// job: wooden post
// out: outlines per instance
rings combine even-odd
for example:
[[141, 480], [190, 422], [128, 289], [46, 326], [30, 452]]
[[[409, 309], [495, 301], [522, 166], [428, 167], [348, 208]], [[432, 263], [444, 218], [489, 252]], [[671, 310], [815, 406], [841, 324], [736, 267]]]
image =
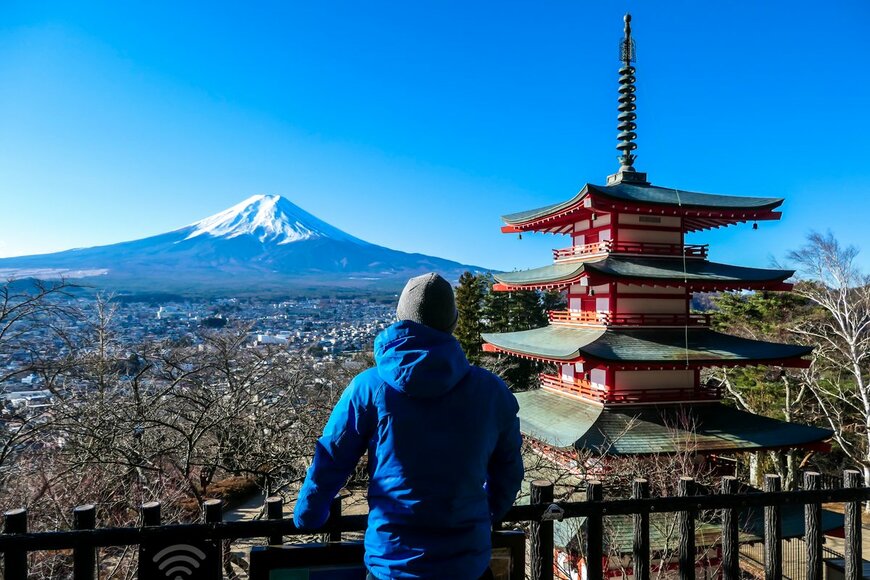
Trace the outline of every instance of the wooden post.
[[[724, 508], [722, 512], [722, 564], [723, 580], [741, 580], [741, 573], [739, 567], [739, 542], [738, 529], [739, 513], [737, 508]], [[726, 495], [734, 495], [738, 493], [738, 479], [733, 476], [724, 476], [721, 481], [721, 494]]]
[[[329, 516], [329, 521], [336, 524], [340, 519], [342, 515], [342, 503], [340, 497], [335, 497], [331, 504]], [[342, 539], [342, 535], [341, 531], [330, 531], [327, 535], [327, 542], [340, 542]]]
[[[95, 577], [96, 559], [96, 547], [74, 548], [73, 555], [74, 580], [93, 580]], [[76, 530], [91, 530], [95, 528], [96, 521], [95, 514], [95, 506], [90, 504], [74, 507], [73, 514], [73, 528]]]
[[[597, 580], [603, 578], [604, 558], [604, 541], [603, 514], [590, 514], [587, 519], [586, 542], [587, 578]], [[603, 502], [603, 487], [601, 482], [593, 480], [587, 483], [586, 500], [592, 502]]]
[[218, 523], [222, 521], [223, 513], [222, 511], [223, 507], [223, 502], [219, 499], [210, 499], [203, 502], [203, 509], [204, 519], [205, 523]]
[[[804, 505], [805, 519], [805, 539], [807, 554], [807, 571], [806, 580], [822, 580], [822, 544], [821, 521], [822, 507], [821, 503]], [[804, 490], [817, 491], [821, 490], [821, 475], [817, 472], [804, 472]]]
[[161, 523], [161, 506], [160, 502], [149, 502], [141, 505], [142, 525], [145, 526], [159, 526]]
[[[764, 505], [764, 556], [765, 576], [766, 580], [780, 580], [782, 576], [782, 518], [780, 505]], [[781, 476], [766, 473], [763, 488], [765, 493], [773, 493], [781, 491]]]
[[[266, 516], [268, 520], [281, 520], [283, 517], [283, 498], [279, 496], [272, 496], [265, 499], [265, 506]], [[267, 543], [270, 545], [283, 545], [283, 538], [280, 534], [269, 536]]]
[[[531, 521], [530, 528], [530, 552], [531, 580], [553, 580], [554, 552], [553, 521]], [[530, 492], [530, 504], [542, 504], [548, 505], [553, 502], [554, 494], [554, 485], [546, 480], [536, 480], [531, 483]]]
[[[6, 552], [4, 555], [4, 576], [5, 580], [26, 580], [28, 575], [28, 564], [27, 559], [28, 553], [24, 550], [13, 552]], [[27, 533], [27, 514], [26, 509], [17, 509], [4, 512], [4, 525], [3, 532], [6, 534], [20, 534]]]
[[[633, 514], [633, 526], [634, 530], [633, 543], [633, 558], [634, 580], [650, 580], [649, 514], [645, 512]], [[649, 485], [648, 480], [639, 478], [632, 482], [632, 499], [644, 499], [649, 498]]]
[[[862, 575], [862, 545], [861, 532], [862, 528], [861, 515], [861, 501], [845, 502], [845, 580], [859, 580]], [[861, 476], [860, 472], [853, 470], [845, 470], [844, 475], [844, 488], [857, 488], [862, 487]]]
[[[678, 512], [678, 519], [680, 532], [679, 545], [679, 576], [680, 580], [695, 580], [695, 561], [696, 557], [695, 536], [695, 517], [694, 510]], [[684, 497], [694, 495], [694, 480], [692, 477], [680, 477], [678, 485], [678, 495]]]

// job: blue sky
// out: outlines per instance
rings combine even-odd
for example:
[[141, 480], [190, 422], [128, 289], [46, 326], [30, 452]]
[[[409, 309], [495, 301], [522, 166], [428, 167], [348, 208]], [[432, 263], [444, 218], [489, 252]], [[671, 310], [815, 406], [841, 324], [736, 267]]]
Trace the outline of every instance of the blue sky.
[[617, 45], [622, 33], [622, 13], [631, 10], [638, 49], [638, 167], [657, 185], [717, 193], [786, 197], [783, 221], [700, 233], [689, 240], [711, 243], [713, 260], [763, 266], [797, 245], [810, 229], [830, 229], [843, 241], [863, 248], [862, 264], [870, 270], [868, 128], [868, 2], [672, 2], [632, 1], [462, 2], [424, 0], [403, 3], [378, 1], [239, 3], [3, 2], [0, 11], [0, 257], [118, 242], [175, 229], [260, 193], [281, 194], [322, 219], [371, 242], [500, 269], [532, 267], [549, 261], [549, 249], [568, 245], [567, 239], [541, 235], [518, 238], [499, 233], [500, 215], [570, 198], [585, 182], [602, 183], [616, 168]]

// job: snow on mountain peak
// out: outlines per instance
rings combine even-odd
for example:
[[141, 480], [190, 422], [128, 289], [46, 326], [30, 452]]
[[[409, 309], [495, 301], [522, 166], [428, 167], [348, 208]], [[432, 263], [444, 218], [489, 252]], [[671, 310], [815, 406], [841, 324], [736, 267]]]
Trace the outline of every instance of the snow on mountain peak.
[[325, 238], [362, 244], [367, 243], [332, 226], [300, 208], [285, 198], [278, 195], [254, 195], [235, 206], [199, 221], [184, 229], [190, 233], [186, 236], [186, 240], [206, 235], [218, 238], [230, 239], [246, 235], [255, 237], [263, 243], [285, 244], [317, 238]]

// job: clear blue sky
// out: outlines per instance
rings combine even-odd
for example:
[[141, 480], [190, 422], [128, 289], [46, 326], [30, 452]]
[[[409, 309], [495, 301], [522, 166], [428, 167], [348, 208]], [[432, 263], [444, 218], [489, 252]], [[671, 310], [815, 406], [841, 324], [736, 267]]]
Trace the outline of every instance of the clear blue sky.
[[0, 257], [125, 241], [175, 229], [259, 193], [278, 193], [332, 224], [371, 242], [500, 269], [544, 265], [552, 248], [567, 245], [567, 239], [540, 235], [517, 238], [499, 233], [500, 215], [570, 198], [585, 182], [601, 183], [615, 168], [617, 49], [624, 11], [631, 10], [638, 49], [638, 167], [658, 185], [718, 193], [787, 197], [782, 221], [695, 234], [690, 241], [712, 243], [715, 260], [763, 266], [799, 243], [810, 229], [830, 229], [844, 241], [863, 247], [862, 264], [870, 268], [870, 146], [870, 77], [865, 71], [870, 53], [867, 0], [818, 2], [493, 1], [203, 3], [186, 2], [7, 2], [0, 3]]

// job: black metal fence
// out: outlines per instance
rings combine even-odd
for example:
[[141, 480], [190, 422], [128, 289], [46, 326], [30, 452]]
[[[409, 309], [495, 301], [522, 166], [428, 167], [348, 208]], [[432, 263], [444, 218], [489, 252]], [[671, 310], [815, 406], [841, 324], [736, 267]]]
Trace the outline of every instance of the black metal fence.
[[[533, 483], [530, 504], [514, 506], [505, 518], [505, 522], [529, 522], [529, 574], [532, 580], [554, 579], [554, 521], [569, 518], [584, 518], [583, 551], [587, 579], [604, 578], [608, 561], [603, 540], [605, 517], [632, 516], [633, 538], [630, 552], [633, 579], [650, 580], [651, 571], [650, 514], [675, 513], [678, 523], [677, 565], [673, 574], [681, 580], [696, 578], [696, 520], [700, 513], [716, 513], [721, 532], [721, 567], [717, 573], [725, 580], [742, 579], [738, 518], [741, 510], [763, 509], [764, 540], [757, 559], [765, 579], [783, 579], [782, 509], [786, 506], [804, 506], [805, 533], [802, 539], [804, 569], [801, 578], [823, 580], [823, 536], [821, 526], [822, 504], [835, 503], [844, 505], [845, 548], [843, 556], [846, 580], [861, 579], [861, 503], [870, 500], [870, 488], [863, 487], [858, 471], [845, 471], [841, 489], [823, 489], [819, 473], [805, 473], [803, 490], [781, 491], [779, 476], [767, 475], [762, 493], [739, 493], [739, 483], [734, 477], [723, 477], [720, 493], [699, 495], [692, 478], [680, 478], [677, 496], [651, 498], [646, 480], [634, 480], [631, 498], [603, 500], [603, 485], [597, 481], [588, 481], [586, 501], [553, 503], [553, 484], [539, 481]], [[176, 542], [221, 546], [224, 540], [260, 537], [270, 544], [281, 544], [286, 536], [301, 534], [291, 520], [283, 518], [281, 498], [269, 498], [264, 509], [268, 519], [242, 522], [222, 522], [222, 503], [212, 499], [205, 503], [202, 524], [161, 525], [159, 503], [142, 506], [142, 526], [125, 528], [97, 528], [94, 505], [80, 506], [74, 510], [74, 530], [28, 533], [27, 511], [19, 509], [5, 512], [0, 544], [5, 580], [22, 580], [28, 577], [28, 552], [71, 550], [75, 580], [87, 580], [97, 578], [97, 549], [112, 546], [139, 546], [142, 567], [141, 551]], [[344, 516], [335, 508], [322, 531], [331, 541], [340, 540], [343, 532], [364, 530], [367, 516]], [[212, 568], [220, 578], [219, 561]], [[216, 552], [207, 556], [220, 559], [224, 555]]]

